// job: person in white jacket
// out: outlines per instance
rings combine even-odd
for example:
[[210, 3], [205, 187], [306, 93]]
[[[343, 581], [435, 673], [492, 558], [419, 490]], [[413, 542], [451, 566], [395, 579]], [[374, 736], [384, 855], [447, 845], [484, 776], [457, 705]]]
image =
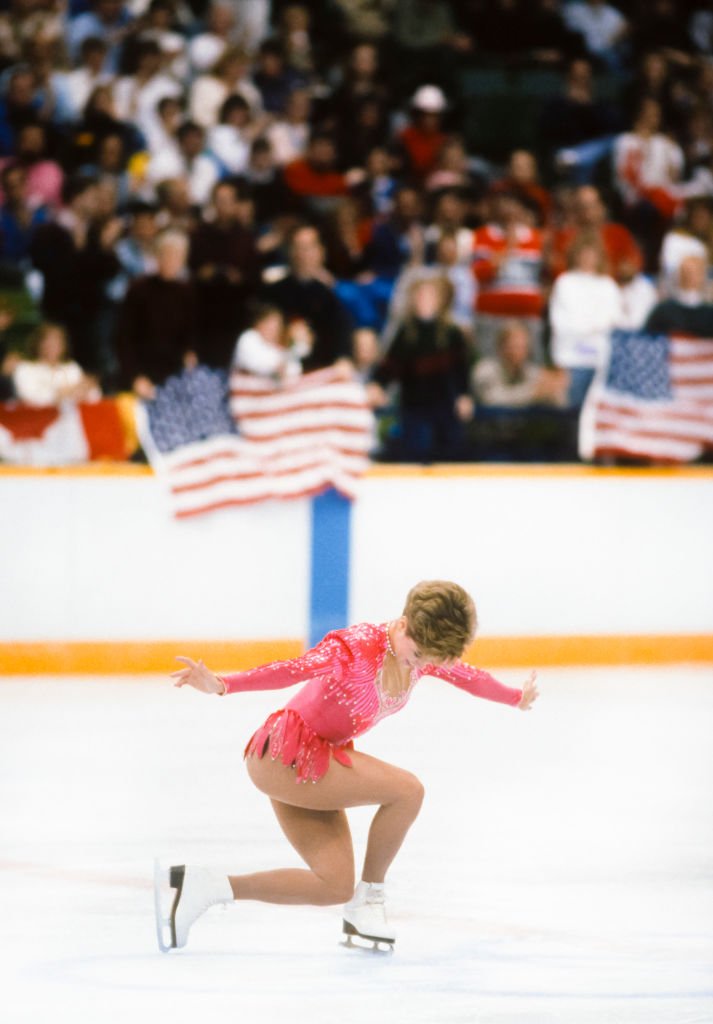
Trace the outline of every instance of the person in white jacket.
[[570, 377], [569, 403], [574, 406], [581, 405], [596, 370], [605, 364], [610, 351], [610, 332], [623, 321], [622, 299], [619, 287], [611, 276], [604, 272], [605, 258], [603, 250], [595, 243], [584, 240], [570, 250], [570, 269], [556, 279], [549, 301], [549, 316], [551, 331], [551, 354], [555, 366], [568, 370]]

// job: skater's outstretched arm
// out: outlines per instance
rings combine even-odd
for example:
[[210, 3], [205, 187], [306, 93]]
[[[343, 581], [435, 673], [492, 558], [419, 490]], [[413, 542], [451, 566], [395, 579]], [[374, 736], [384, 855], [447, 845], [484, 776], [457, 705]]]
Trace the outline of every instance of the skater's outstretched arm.
[[536, 674], [533, 670], [522, 688], [511, 688], [499, 682], [487, 672], [459, 661], [449, 665], [429, 666], [425, 674], [443, 679], [473, 695], [512, 706], [516, 706], [522, 710], [529, 710], [539, 694], [536, 685]]
[[177, 687], [189, 685], [202, 692], [222, 695], [228, 693], [286, 688], [300, 682], [333, 672], [338, 674], [342, 672], [349, 654], [344, 645], [337, 637], [328, 636], [317, 645], [298, 658], [272, 662], [248, 671], [218, 675], [212, 672], [200, 661], [196, 662], [189, 658], [180, 656], [177, 660], [184, 662], [186, 667], [171, 674]]

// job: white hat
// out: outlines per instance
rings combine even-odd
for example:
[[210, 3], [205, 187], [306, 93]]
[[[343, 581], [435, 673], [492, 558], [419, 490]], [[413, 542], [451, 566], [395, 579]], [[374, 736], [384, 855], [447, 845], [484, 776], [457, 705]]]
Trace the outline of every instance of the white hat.
[[429, 112], [441, 112], [446, 108], [447, 104], [446, 98], [443, 92], [438, 86], [432, 85], [423, 85], [416, 90], [411, 100], [411, 105], [417, 109]]

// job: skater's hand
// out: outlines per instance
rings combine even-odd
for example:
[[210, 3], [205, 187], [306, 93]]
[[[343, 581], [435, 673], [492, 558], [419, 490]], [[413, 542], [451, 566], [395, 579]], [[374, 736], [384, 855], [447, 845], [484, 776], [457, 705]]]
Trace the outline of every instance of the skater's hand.
[[532, 705], [539, 695], [536, 683], [536, 673], [534, 670], [525, 683], [523, 687], [521, 700], [518, 705], [519, 709], [525, 711], [530, 710]]
[[226, 692], [225, 683], [220, 679], [205, 666], [202, 660], [196, 662], [187, 657], [180, 656], [175, 659], [184, 662], [187, 667], [171, 673], [171, 677], [177, 681], [173, 684], [177, 687], [188, 685], [204, 693], [222, 695]]

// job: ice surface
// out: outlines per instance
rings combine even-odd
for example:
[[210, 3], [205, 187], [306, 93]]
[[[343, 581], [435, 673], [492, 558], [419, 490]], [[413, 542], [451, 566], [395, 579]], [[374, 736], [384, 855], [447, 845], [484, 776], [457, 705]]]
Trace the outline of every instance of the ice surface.
[[[473, 699], [441, 682], [423, 680], [405, 711], [383, 722], [358, 745], [362, 749], [415, 771], [426, 784], [427, 801], [388, 877], [391, 918], [399, 931], [395, 955], [378, 957], [341, 948], [340, 909], [237, 904], [224, 911], [214, 908], [194, 926], [187, 949], [162, 956], [156, 948], [152, 904], [152, 861], [206, 863], [235, 873], [300, 863], [275, 824], [268, 801], [252, 788], [241, 763], [242, 747], [255, 726], [286, 698], [280, 693], [243, 694], [218, 701], [146, 676], [122, 679], [10, 679], [0, 683], [0, 1016], [2, 1024], [119, 1024], [262, 1021], [437, 1024], [702, 1024], [713, 1019], [713, 668], [671, 667], [650, 669], [551, 670], [540, 673], [541, 699], [531, 714]], [[358, 855], [362, 854], [371, 810], [350, 812]], [[498, 677], [515, 685], [525, 673], [501, 672]]]

